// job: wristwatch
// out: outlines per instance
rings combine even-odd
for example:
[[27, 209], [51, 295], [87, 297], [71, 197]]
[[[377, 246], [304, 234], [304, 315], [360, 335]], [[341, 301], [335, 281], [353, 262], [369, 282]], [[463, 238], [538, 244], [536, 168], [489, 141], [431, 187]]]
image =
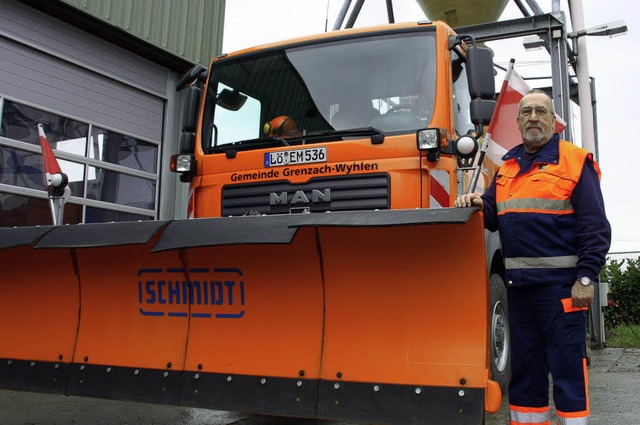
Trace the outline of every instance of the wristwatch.
[[583, 277], [579, 278], [581, 285], [585, 286], [589, 286], [592, 284], [592, 280], [588, 277]]

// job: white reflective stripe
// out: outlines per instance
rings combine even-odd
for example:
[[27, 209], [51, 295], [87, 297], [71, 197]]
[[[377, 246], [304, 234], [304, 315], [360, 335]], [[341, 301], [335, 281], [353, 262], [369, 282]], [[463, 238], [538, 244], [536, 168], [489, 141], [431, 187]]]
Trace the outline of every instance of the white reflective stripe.
[[574, 210], [570, 199], [562, 200], [555, 200], [539, 198], [517, 198], [515, 199], [509, 199], [497, 204], [497, 208], [498, 212], [502, 212], [506, 210], [517, 210], [524, 209], [531, 210], [531, 209], [548, 211], [569, 212]]
[[549, 424], [549, 411], [539, 412], [525, 412], [510, 410], [510, 419], [520, 424]]
[[589, 423], [589, 418], [587, 417], [567, 418], [559, 417], [558, 424], [559, 425], [588, 425]]
[[569, 268], [577, 266], [578, 256], [558, 256], [556, 257], [514, 257], [505, 259], [505, 265], [506, 269], [526, 269], [549, 268]]
[[187, 207], [188, 209], [187, 214], [187, 218], [191, 219], [194, 218], [194, 213], [193, 206], [194, 198], [193, 200], [194, 194], [193, 188], [189, 188], [188, 195], [188, 200]]

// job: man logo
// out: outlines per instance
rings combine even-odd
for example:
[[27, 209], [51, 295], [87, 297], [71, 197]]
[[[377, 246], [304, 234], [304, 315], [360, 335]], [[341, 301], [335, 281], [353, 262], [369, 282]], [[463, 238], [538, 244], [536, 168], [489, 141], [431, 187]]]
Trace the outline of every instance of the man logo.
[[270, 205], [286, 205], [309, 204], [324, 202], [331, 202], [331, 193], [329, 188], [326, 189], [320, 190], [315, 189], [311, 191], [310, 197], [301, 190], [296, 191], [289, 200], [289, 192], [284, 191], [279, 193], [275, 192], [270, 192]]

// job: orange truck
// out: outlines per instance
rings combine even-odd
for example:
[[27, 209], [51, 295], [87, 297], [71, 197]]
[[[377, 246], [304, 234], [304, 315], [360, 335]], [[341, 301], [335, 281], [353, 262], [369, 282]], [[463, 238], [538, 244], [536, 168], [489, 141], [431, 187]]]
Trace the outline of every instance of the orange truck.
[[[491, 53], [439, 21], [336, 31], [258, 47], [214, 58], [208, 70], [196, 66], [177, 87], [186, 91], [179, 153], [172, 158], [172, 168], [190, 188], [189, 220], [0, 229], [4, 281], [21, 283], [4, 285], [0, 305], [0, 385], [4, 388], [192, 406], [284, 416], [401, 424], [483, 424], [485, 412], [497, 412], [509, 374], [509, 340], [499, 244], [484, 230], [481, 210], [451, 208], [456, 195], [488, 183], [490, 169], [479, 159], [478, 141], [493, 112], [495, 88]], [[25, 280], [25, 264], [38, 264]]]

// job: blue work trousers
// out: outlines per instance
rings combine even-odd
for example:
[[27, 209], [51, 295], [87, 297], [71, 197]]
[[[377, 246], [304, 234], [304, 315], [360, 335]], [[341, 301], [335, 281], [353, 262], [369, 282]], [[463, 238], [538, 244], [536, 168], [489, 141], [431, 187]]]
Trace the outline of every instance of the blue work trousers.
[[[558, 415], [563, 416], [588, 418], [589, 414], [588, 389], [586, 366], [586, 339], [587, 311], [570, 308], [571, 288], [574, 282], [569, 282], [564, 285], [556, 284], [514, 287], [508, 287], [508, 304], [512, 354], [512, 375], [509, 387], [509, 403], [520, 408], [541, 408], [549, 406], [549, 372], [553, 381], [553, 398]], [[568, 305], [563, 306], [563, 298]]]

